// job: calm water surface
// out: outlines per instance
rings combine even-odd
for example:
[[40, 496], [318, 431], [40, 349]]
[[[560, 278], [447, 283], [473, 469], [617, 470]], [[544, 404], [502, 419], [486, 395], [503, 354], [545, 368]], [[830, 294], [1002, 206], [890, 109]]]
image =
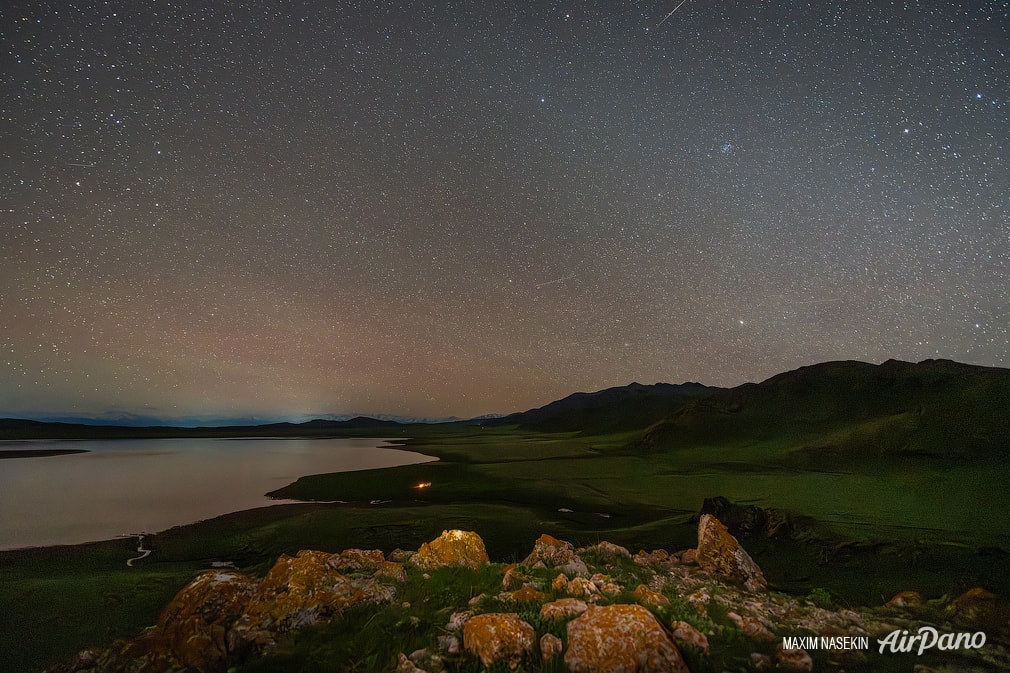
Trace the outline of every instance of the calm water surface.
[[380, 439], [143, 439], [139, 440], [61, 441], [6, 444], [3, 449], [86, 449], [88, 453], [0, 460], [0, 549], [85, 542], [140, 532], [154, 532], [231, 512], [279, 503], [263, 495], [308, 474], [368, 469], [426, 462], [436, 459], [409, 451], [377, 447], [389, 445]]

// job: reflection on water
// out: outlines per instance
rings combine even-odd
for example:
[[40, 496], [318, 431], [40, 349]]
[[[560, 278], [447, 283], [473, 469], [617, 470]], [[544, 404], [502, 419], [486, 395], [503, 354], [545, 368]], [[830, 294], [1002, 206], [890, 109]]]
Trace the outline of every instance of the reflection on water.
[[129, 533], [153, 532], [231, 512], [278, 503], [263, 495], [305, 475], [376, 468], [424, 462], [435, 459], [412, 452], [386, 448], [382, 439], [145, 439], [131, 440], [58, 442], [31, 442], [30, 449], [86, 449], [88, 453], [0, 460], [0, 549], [92, 541]]

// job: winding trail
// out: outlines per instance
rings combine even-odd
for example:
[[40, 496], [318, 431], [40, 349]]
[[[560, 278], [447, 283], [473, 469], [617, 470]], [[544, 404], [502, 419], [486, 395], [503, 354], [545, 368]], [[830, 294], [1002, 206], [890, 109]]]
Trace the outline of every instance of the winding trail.
[[143, 542], [145, 535], [143, 534], [134, 534], [138, 539], [138, 544], [137, 551], [140, 555], [136, 557], [128, 559], [126, 562], [127, 566], [132, 567], [134, 562], [145, 558], [151, 554], [152, 550], [143, 548]]

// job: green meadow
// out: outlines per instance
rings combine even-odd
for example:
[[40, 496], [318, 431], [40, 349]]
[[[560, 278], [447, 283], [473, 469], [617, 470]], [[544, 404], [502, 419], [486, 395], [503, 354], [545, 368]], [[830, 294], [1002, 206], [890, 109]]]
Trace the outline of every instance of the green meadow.
[[129, 569], [124, 561], [134, 555], [134, 539], [0, 553], [1, 669], [34, 672], [87, 646], [105, 644], [153, 623], [160, 608], [195, 574], [217, 562], [229, 562], [249, 572], [264, 572], [279, 554], [310, 548], [337, 552], [349, 547], [414, 549], [449, 527], [479, 531], [494, 562], [522, 559], [543, 531], [581, 545], [607, 540], [636, 549], [683, 549], [694, 545], [694, 517], [706, 497], [721, 495], [737, 502], [801, 514], [802, 534], [778, 539], [757, 536], [743, 541], [776, 588], [804, 595], [817, 588], [850, 603], [878, 605], [898, 591], [912, 588], [934, 597], [979, 584], [1006, 594], [1006, 542], [985, 512], [1005, 510], [1010, 498], [1003, 488], [1008, 470], [969, 465], [954, 467], [928, 458], [849, 471], [805, 469], [786, 464], [791, 448], [783, 441], [639, 454], [635, 446], [642, 432], [584, 436], [574, 432], [542, 433], [515, 428], [456, 425], [412, 428], [406, 448], [441, 458], [436, 462], [387, 469], [307, 476], [278, 491], [275, 496], [316, 502], [242, 512], [160, 533], [145, 542], [155, 552]]
[[[88, 646], [102, 646], [154, 623], [161, 607], [194, 575], [216, 563], [229, 563], [249, 573], [263, 573], [280, 554], [306, 549], [337, 552], [347, 548], [414, 549], [451, 527], [479, 532], [493, 561], [502, 563], [524, 558], [541, 532], [585, 546], [605, 539], [635, 551], [694, 547], [696, 517], [706, 499], [721, 496], [733, 502], [787, 513], [793, 526], [772, 538], [760, 531], [740, 540], [763, 569], [772, 588], [798, 595], [828, 596], [843, 605], [878, 606], [903, 589], [939, 599], [979, 585], [1005, 598], [1010, 592], [1010, 529], [1001, 514], [1010, 509], [1010, 413], [1010, 377], [1006, 371], [929, 360], [925, 363], [828, 363], [729, 390], [703, 389], [669, 393], [642, 386], [571, 398], [499, 423], [383, 427], [372, 436], [401, 436], [404, 448], [440, 458], [437, 462], [377, 470], [305, 476], [271, 495], [305, 502], [247, 511], [161, 532], [144, 540], [153, 553], [130, 569], [124, 562], [135, 555], [136, 540], [122, 539], [84, 545], [0, 552], [0, 670], [36, 672]], [[288, 426], [287, 431], [306, 436], [362, 435], [362, 428], [341, 430]]]

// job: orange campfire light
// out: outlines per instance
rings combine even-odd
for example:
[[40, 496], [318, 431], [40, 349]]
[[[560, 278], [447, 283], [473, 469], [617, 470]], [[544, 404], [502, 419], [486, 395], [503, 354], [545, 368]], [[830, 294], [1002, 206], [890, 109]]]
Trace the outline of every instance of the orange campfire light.
[[419, 490], [427, 488], [431, 486], [431, 482], [422, 482], [413, 487]]

